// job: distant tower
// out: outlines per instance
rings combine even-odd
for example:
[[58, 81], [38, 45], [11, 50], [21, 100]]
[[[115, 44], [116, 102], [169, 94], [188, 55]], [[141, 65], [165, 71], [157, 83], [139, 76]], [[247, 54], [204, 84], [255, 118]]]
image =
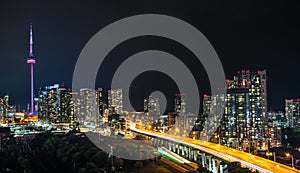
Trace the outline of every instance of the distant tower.
[[30, 26], [30, 38], [29, 45], [30, 45], [29, 49], [29, 53], [27, 61], [27, 64], [30, 64], [31, 74], [31, 94], [30, 107], [30, 111], [32, 114], [35, 110], [34, 109], [35, 106], [34, 105], [34, 65], [36, 62], [36, 61], [33, 54], [33, 38], [32, 23]]
[[186, 113], [186, 109], [185, 94], [183, 93], [181, 94], [175, 94], [175, 109], [174, 111], [178, 113], [184, 114]]

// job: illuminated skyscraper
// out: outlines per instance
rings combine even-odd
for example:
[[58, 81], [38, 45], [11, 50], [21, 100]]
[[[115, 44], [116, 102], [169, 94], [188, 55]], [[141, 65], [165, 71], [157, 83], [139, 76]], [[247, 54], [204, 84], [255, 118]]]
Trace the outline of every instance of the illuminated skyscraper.
[[102, 88], [97, 88], [96, 91], [96, 103], [98, 110], [99, 115], [102, 116], [103, 116], [105, 108], [106, 108], [105, 105], [103, 98], [103, 92]]
[[78, 117], [80, 122], [96, 122], [97, 118], [97, 113], [96, 98], [94, 90], [90, 88], [81, 88], [79, 94], [79, 105], [78, 103], [79, 109], [79, 113]]
[[273, 112], [268, 112], [268, 124], [266, 127], [265, 132], [269, 142], [268, 141], [269, 148], [277, 147], [281, 147], [282, 145], [282, 129], [286, 128], [287, 126], [287, 121], [284, 111], [271, 111]]
[[32, 23], [30, 26], [30, 33], [29, 50], [29, 55], [27, 59], [27, 64], [30, 64], [31, 83], [30, 91], [31, 95], [29, 96], [31, 96], [30, 103], [30, 113], [33, 114], [33, 113], [36, 114], [34, 108], [35, 108], [34, 103], [34, 65], [36, 62], [36, 61], [33, 54], [33, 36]]
[[291, 127], [292, 128], [296, 127], [300, 127], [300, 99], [286, 99], [285, 102], [285, 113], [287, 120], [287, 127]]
[[38, 110], [38, 116], [40, 120], [44, 121], [57, 122], [59, 117], [59, 85], [57, 84], [52, 85], [54, 86], [46, 86], [40, 89], [39, 91]]
[[110, 114], [122, 114], [123, 112], [123, 104], [122, 97], [123, 99], [122, 94], [122, 89], [115, 89], [113, 90], [109, 90], [108, 93], [108, 103]]
[[250, 107], [250, 94], [248, 89], [244, 88], [239, 88], [237, 89], [230, 89], [227, 91], [225, 111], [224, 110], [223, 120], [221, 123], [221, 127], [220, 131], [221, 137], [234, 138], [241, 138], [239, 139], [245, 138], [249, 136], [250, 128], [251, 128]]
[[69, 116], [72, 124], [73, 123], [78, 122], [78, 120], [77, 113], [79, 112], [79, 108], [78, 103], [79, 105], [78, 101], [79, 103], [78, 98], [78, 92], [70, 92], [71, 100], [69, 105], [70, 107], [70, 114]]
[[144, 112], [147, 112], [145, 113], [149, 112], [150, 109], [149, 98], [145, 98], [144, 101]]
[[268, 108], [267, 91], [267, 75], [266, 70], [261, 70], [263, 71], [258, 71], [258, 75], [260, 76], [261, 88], [261, 92], [262, 102], [263, 114], [264, 122], [266, 125], [268, 118]]
[[203, 114], [204, 116], [208, 116], [210, 112], [211, 106], [211, 96], [210, 96], [206, 94], [204, 94], [203, 97]]
[[38, 113], [39, 119], [45, 122], [48, 121], [55, 123], [70, 123], [72, 119], [73, 121], [74, 119], [74, 103], [72, 99], [73, 94], [71, 93], [70, 89], [62, 88], [57, 84], [52, 85], [54, 86], [48, 86], [44, 87], [39, 90], [39, 95], [37, 103], [38, 107]]
[[5, 108], [4, 101], [1, 97], [0, 100], [0, 122], [4, 122], [5, 120]]
[[71, 93], [70, 89], [63, 88], [59, 88], [59, 121], [62, 122], [69, 123], [70, 121], [71, 116], [73, 107], [71, 97], [72, 96]]
[[[227, 86], [227, 94], [225, 98], [225, 103], [226, 103], [222, 120], [219, 128], [217, 133], [224, 139], [224, 138], [228, 141], [233, 139], [237, 139], [236, 141], [238, 146], [243, 142], [247, 143], [249, 140], [254, 141], [260, 141], [265, 137], [264, 130], [264, 123], [268, 121], [265, 120], [266, 116], [266, 109], [267, 105], [266, 98], [266, 71], [251, 72], [248, 70], [240, 70], [237, 74], [232, 80], [226, 80]], [[218, 104], [217, 98], [218, 96], [213, 97], [205, 95], [203, 104], [204, 110], [204, 115], [209, 113], [215, 106], [215, 104]]]
[[183, 114], [187, 113], [186, 112], [186, 106], [185, 97], [184, 99], [185, 95], [186, 94], [175, 94], [175, 112]]
[[[241, 104], [245, 104], [243, 108], [245, 110], [243, 114], [245, 115], [244, 119], [246, 129], [240, 131], [247, 131], [250, 138], [258, 139], [263, 137], [263, 124], [267, 122], [267, 99], [266, 92], [267, 94], [266, 83], [267, 80], [266, 75], [266, 71], [251, 72], [248, 70], [240, 70], [237, 74], [232, 80], [227, 80], [227, 86], [228, 92], [232, 95], [228, 97], [242, 97], [235, 101], [237, 105], [233, 106], [237, 108], [241, 106]], [[232, 113], [234, 113], [236, 117], [240, 115], [236, 111]], [[243, 89], [244, 96], [240, 96], [240, 93]]]
[[7, 118], [7, 116], [9, 108], [9, 98], [8, 94], [3, 97], [5, 98], [0, 98], [0, 122], [6, 122]]
[[160, 108], [159, 99], [157, 98], [150, 97], [145, 99], [144, 100], [144, 112], [147, 112], [149, 116], [159, 116], [161, 115]]

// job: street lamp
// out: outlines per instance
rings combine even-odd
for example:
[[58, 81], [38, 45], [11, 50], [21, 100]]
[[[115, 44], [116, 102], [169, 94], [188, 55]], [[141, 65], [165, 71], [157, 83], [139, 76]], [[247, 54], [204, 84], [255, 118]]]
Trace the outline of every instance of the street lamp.
[[215, 135], [215, 139], [217, 140], [218, 138], [218, 144], [220, 144], [220, 136], [216, 134]]
[[179, 134], [179, 129], [177, 128], [175, 128], [175, 135]]
[[286, 156], [291, 158], [292, 164], [292, 168], [294, 168], [294, 158], [292, 154], [288, 153], [286, 153]]
[[108, 145], [109, 148], [110, 146], [110, 151], [109, 155], [111, 158], [112, 171], [113, 169], [114, 171], [113, 158], [113, 146], [112, 145]]
[[268, 152], [270, 151], [266, 152], [266, 156], [267, 156], [269, 160], [269, 156], [273, 156], [274, 162], [276, 162], [276, 153], [274, 152]]
[[266, 152], [266, 156], [267, 156], [269, 160], [269, 156], [272, 156], [272, 153], [270, 152]]

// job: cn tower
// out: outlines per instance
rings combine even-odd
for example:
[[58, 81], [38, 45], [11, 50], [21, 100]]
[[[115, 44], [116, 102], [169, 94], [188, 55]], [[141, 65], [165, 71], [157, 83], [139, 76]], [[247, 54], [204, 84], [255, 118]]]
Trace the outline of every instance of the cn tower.
[[31, 89], [30, 87], [31, 91], [29, 92], [31, 92], [30, 109], [30, 114], [35, 114], [34, 111], [35, 113], [34, 100], [34, 65], [36, 62], [36, 61], [33, 54], [33, 35], [32, 24], [30, 24], [30, 33], [29, 50], [29, 54], [27, 60], [27, 64], [30, 64], [31, 80]]

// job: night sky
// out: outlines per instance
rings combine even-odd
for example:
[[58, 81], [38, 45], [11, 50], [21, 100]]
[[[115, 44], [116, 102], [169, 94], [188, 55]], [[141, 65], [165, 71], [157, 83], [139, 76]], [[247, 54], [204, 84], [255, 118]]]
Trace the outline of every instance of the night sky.
[[[299, 77], [300, 51], [299, 46], [300, 36], [299, 3], [295, 1], [250, 1], [238, 0], [228, 1], [164, 1], [81, 1], [38, 1], [27, 0], [25, 1], [6, 1], [0, 3], [0, 47], [1, 53], [0, 98], [9, 92], [11, 103], [25, 107], [30, 98], [30, 81], [29, 66], [26, 62], [29, 46], [29, 24], [33, 22], [34, 38], [34, 52], [37, 62], [35, 66], [35, 92], [37, 93], [39, 87], [56, 83], [64, 83], [65, 87], [71, 87], [72, 76], [76, 61], [83, 47], [92, 36], [105, 26], [117, 20], [134, 15], [149, 13], [165, 14], [179, 18], [193, 25], [205, 35], [214, 47], [222, 62], [227, 78], [231, 78], [239, 69], [249, 69], [255, 71], [259, 69], [268, 69], [268, 93], [269, 109], [274, 110], [284, 110], [284, 99], [300, 97], [300, 82]], [[201, 94], [210, 92], [207, 76], [200, 62], [197, 62], [193, 54], [187, 49], [173, 41], [157, 37], [147, 37], [132, 38], [116, 47], [106, 58], [98, 73], [97, 86], [102, 86], [105, 90], [109, 88], [111, 79], [115, 70], [126, 58], [140, 51], [155, 49], [166, 51], [175, 55], [189, 67], [195, 76]], [[173, 80], [158, 72], [147, 72], [139, 76], [133, 81], [131, 91], [131, 99], [137, 109], [141, 109], [142, 99], [155, 90], [159, 90], [165, 93], [169, 99], [168, 108], [171, 109], [173, 102], [172, 95], [178, 91]]]

